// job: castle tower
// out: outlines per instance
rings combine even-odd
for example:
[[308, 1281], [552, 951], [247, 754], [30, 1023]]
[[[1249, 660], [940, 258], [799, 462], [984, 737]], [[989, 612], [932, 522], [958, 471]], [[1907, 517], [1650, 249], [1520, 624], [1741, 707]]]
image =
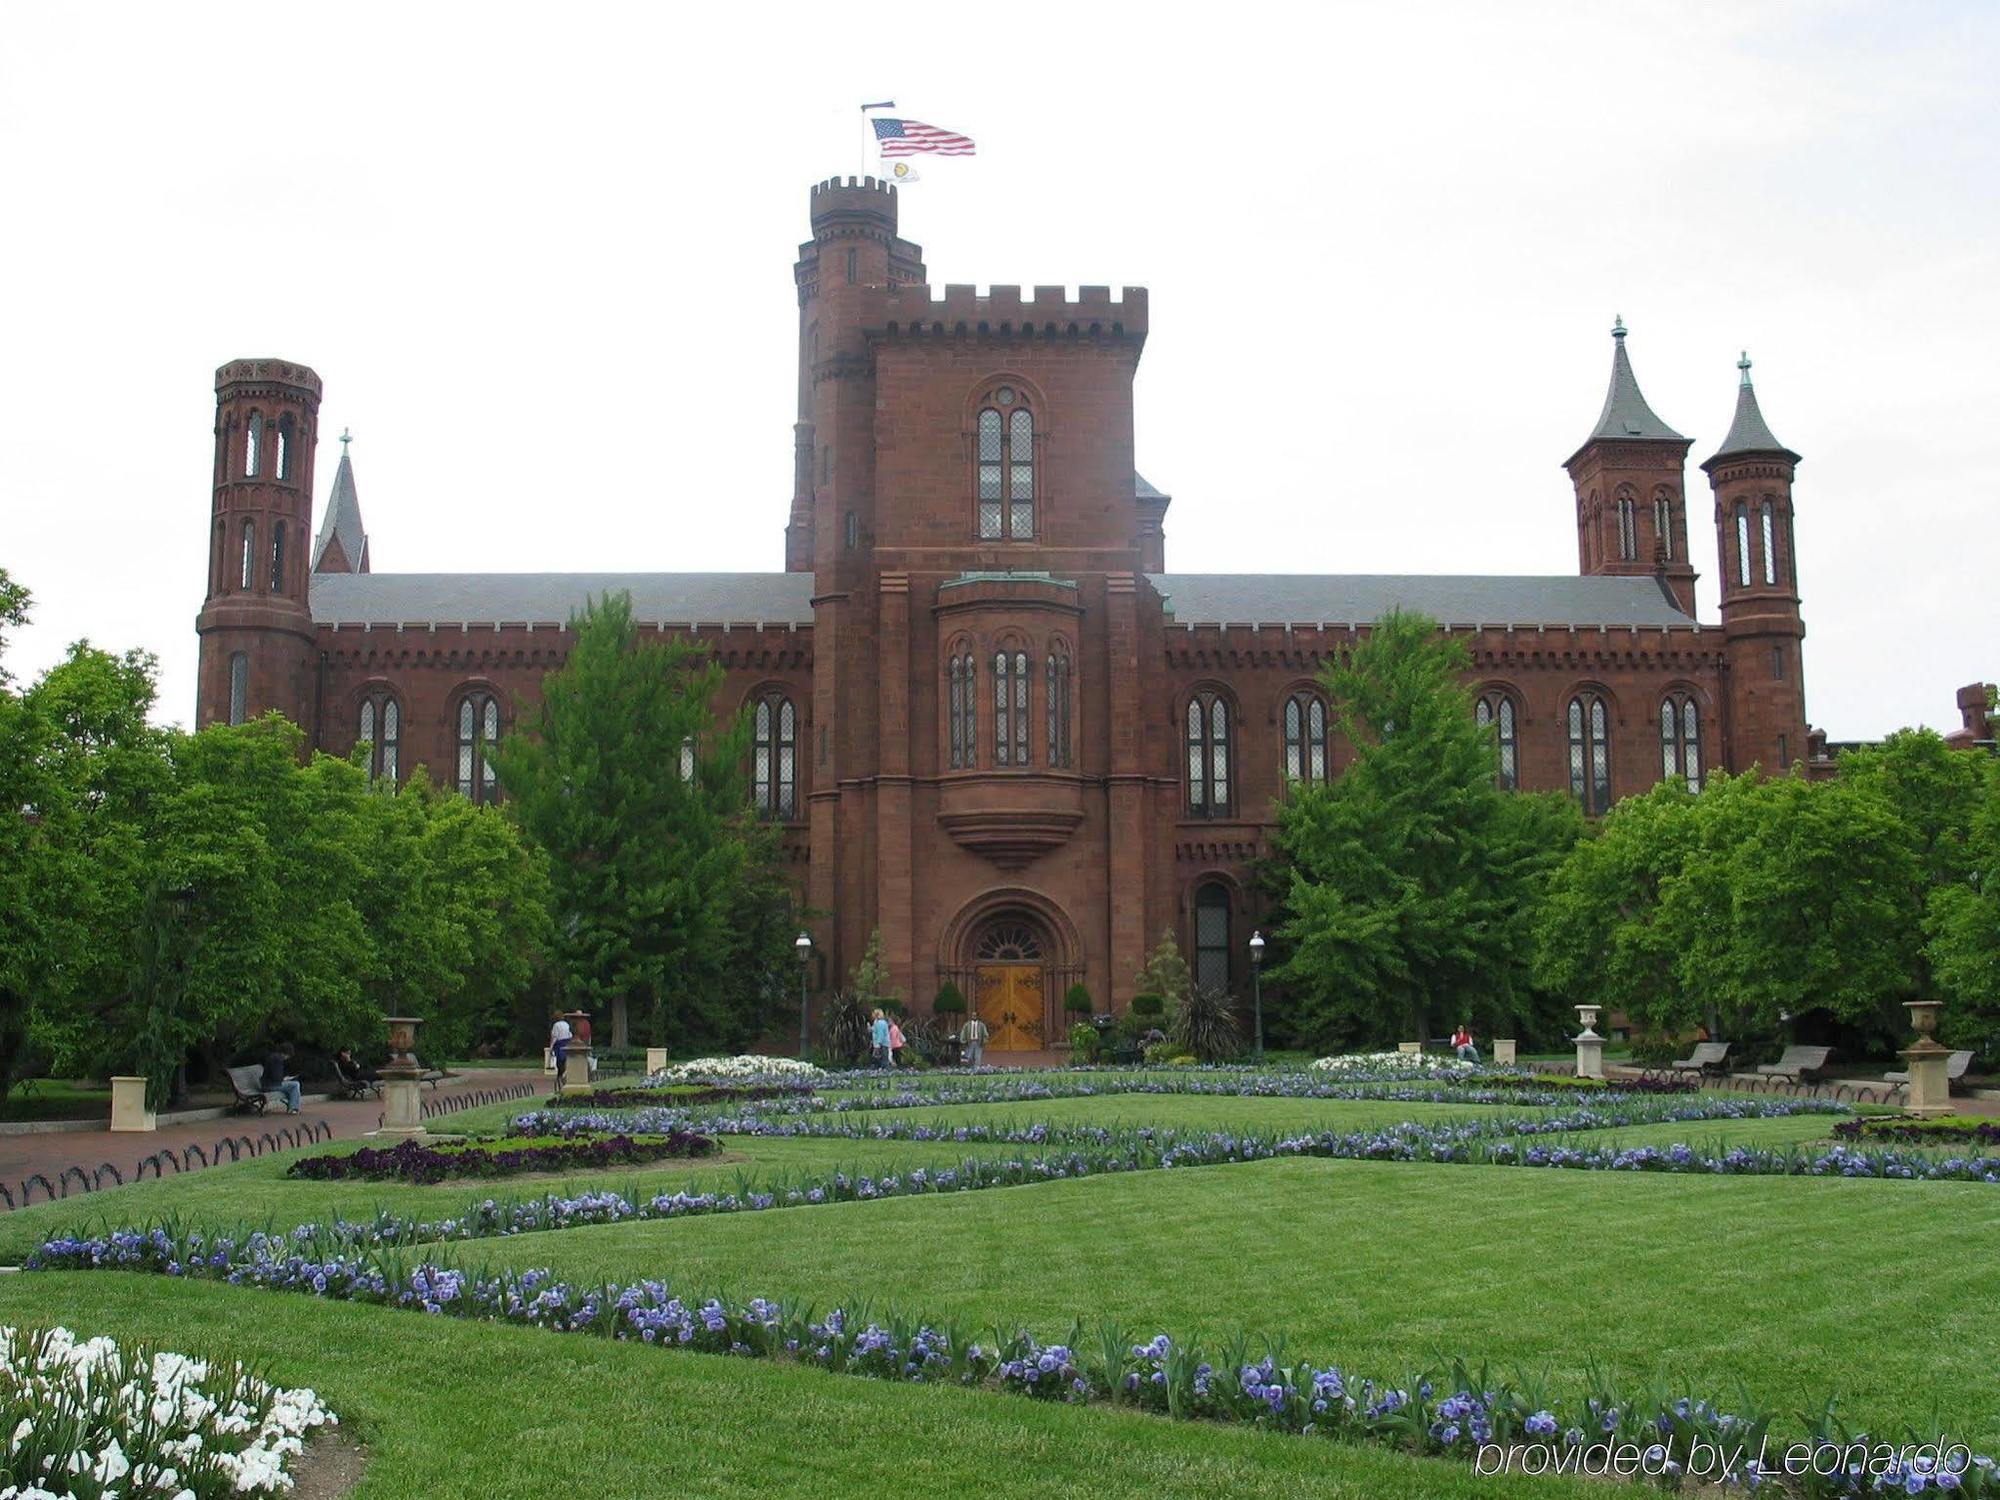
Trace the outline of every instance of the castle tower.
[[859, 551], [859, 538], [868, 531], [872, 498], [873, 379], [864, 330], [872, 297], [896, 286], [924, 284], [926, 277], [920, 247], [899, 238], [897, 194], [890, 184], [871, 178], [832, 179], [812, 187], [810, 203], [811, 240], [801, 246], [795, 273], [800, 314], [794, 493], [786, 535], [786, 571], [810, 571], [846, 552]]
[[218, 370], [209, 569], [205, 601], [196, 621], [200, 642], [196, 724], [240, 723], [274, 709], [312, 733], [314, 634], [307, 596], [312, 479], [321, 380], [310, 368], [273, 358], [232, 361]]
[[1807, 733], [1801, 663], [1802, 622], [1795, 567], [1792, 483], [1799, 457], [1775, 438], [1762, 416], [1750, 376], [1751, 363], [1746, 353], [1739, 361], [1741, 376], [1734, 419], [1718, 452], [1703, 463], [1713, 490], [1721, 575], [1721, 616], [1726, 637], [1728, 716], [1725, 726], [1728, 769], [1735, 773], [1760, 763], [1768, 773], [1780, 774], [1806, 753]]
[[1671, 429], [1651, 409], [1640, 390], [1625, 347], [1626, 329], [1620, 318], [1613, 323], [1614, 352], [1610, 381], [1602, 413], [1587, 440], [1564, 464], [1575, 486], [1581, 575], [1653, 576], [1679, 610], [1694, 614], [1696, 573], [1688, 554], [1683, 470], [1691, 441]]

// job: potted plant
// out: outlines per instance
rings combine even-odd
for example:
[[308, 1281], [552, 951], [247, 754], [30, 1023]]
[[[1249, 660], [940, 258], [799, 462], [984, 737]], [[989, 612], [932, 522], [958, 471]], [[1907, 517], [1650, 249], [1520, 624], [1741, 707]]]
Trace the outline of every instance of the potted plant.
[[1064, 997], [1064, 1010], [1073, 1022], [1087, 1021], [1094, 1008], [1093, 1000], [1087, 987], [1080, 981], [1069, 986]]

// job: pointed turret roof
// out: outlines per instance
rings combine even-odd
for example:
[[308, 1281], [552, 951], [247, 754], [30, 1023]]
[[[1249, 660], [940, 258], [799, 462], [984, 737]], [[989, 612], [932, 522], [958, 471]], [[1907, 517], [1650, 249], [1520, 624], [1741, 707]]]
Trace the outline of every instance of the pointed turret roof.
[[1615, 320], [1612, 332], [1614, 351], [1610, 380], [1604, 405], [1594, 428], [1577, 453], [1601, 440], [1638, 441], [1656, 440], [1680, 442], [1690, 441], [1671, 428], [1652, 411], [1640, 390], [1625, 347], [1626, 329], [1621, 317]]
[[1784, 446], [1771, 432], [1761, 413], [1750, 375], [1751, 362], [1745, 350], [1737, 364], [1741, 374], [1736, 409], [1731, 426], [1720, 448], [1702, 467], [1706, 468], [1720, 459], [1738, 454], [1757, 453], [1783, 454], [1796, 464], [1800, 457]]
[[312, 564], [314, 572], [368, 572], [367, 537], [361, 517], [351, 461], [346, 446], [351, 439], [344, 431], [341, 438], [343, 450], [314, 550]]

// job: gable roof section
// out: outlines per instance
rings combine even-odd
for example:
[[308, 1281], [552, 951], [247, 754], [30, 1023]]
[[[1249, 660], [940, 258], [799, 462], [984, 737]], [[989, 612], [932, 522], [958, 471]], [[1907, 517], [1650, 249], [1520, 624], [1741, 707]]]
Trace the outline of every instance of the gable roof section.
[[317, 573], [325, 562], [327, 571], [368, 572], [367, 539], [361, 518], [351, 460], [343, 450], [312, 557], [312, 570]]
[[635, 619], [645, 623], [811, 626], [814, 579], [809, 573], [322, 573], [310, 577], [310, 607], [316, 624], [342, 626], [501, 624], [563, 625], [593, 597], [622, 592], [631, 594]]
[[1691, 626], [1697, 622], [1672, 605], [1651, 577], [1436, 575], [1168, 574], [1146, 575], [1164, 597], [1173, 624], [1370, 624], [1396, 609], [1419, 612], [1451, 626]]

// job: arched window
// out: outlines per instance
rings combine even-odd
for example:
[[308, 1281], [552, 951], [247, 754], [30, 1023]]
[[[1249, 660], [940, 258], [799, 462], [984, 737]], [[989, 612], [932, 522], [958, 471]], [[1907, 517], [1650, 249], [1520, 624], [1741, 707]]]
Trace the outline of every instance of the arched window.
[[241, 725], [246, 721], [247, 713], [248, 658], [246, 653], [236, 652], [229, 659], [229, 697], [228, 722], [232, 725]]
[[797, 716], [792, 700], [781, 692], [772, 692], [758, 699], [754, 713], [753, 740], [753, 800], [758, 808], [779, 818], [791, 821], [797, 814]]
[[1636, 517], [1634, 500], [1629, 493], [1622, 493], [1617, 500], [1618, 545], [1620, 558], [1626, 560], [1637, 559]]
[[1283, 710], [1285, 769], [1288, 780], [1319, 784], [1328, 780], [1327, 762], [1326, 708], [1319, 695], [1301, 691], [1288, 697]]
[[370, 779], [384, 778], [394, 785], [399, 779], [400, 711], [397, 699], [386, 693], [377, 693], [364, 700], [359, 709], [357, 743], [368, 746], [366, 765]]
[[1775, 585], [1777, 581], [1775, 534], [1775, 519], [1773, 502], [1767, 497], [1761, 504], [1761, 537], [1763, 552], [1763, 580], [1766, 585]]
[[291, 415], [285, 415], [278, 423], [276, 429], [276, 477], [280, 480], [290, 480], [292, 476], [292, 451], [293, 421]]
[[949, 747], [949, 768], [954, 769], [972, 769], [976, 764], [978, 680], [976, 662], [969, 649], [955, 646], [947, 669], [949, 692], [947, 712]]
[[1737, 558], [1737, 573], [1739, 586], [1746, 587], [1751, 583], [1750, 527], [1747, 509], [1744, 503], [1739, 501], [1734, 510]]
[[1195, 817], [1225, 817], [1230, 812], [1229, 736], [1229, 710], [1223, 698], [1211, 692], [1197, 693], [1187, 705], [1186, 738], [1188, 773], [1188, 810]]
[[995, 714], [995, 765], [1025, 767], [1030, 763], [1029, 744], [1029, 660], [1025, 651], [1003, 649], [995, 654], [993, 671]]
[[254, 587], [256, 548], [255, 521], [247, 518], [243, 523], [241, 535], [240, 588], [247, 591]]
[[457, 717], [457, 791], [476, 802], [489, 803], [498, 799], [497, 777], [489, 754], [499, 739], [500, 721], [497, 700], [489, 693], [475, 690], [460, 701]]
[[1478, 723], [1493, 730], [1497, 749], [1496, 784], [1503, 790], [1518, 790], [1518, 710], [1511, 696], [1503, 692], [1491, 692], [1481, 696], [1476, 703], [1475, 716]]
[[1202, 987], [1226, 991], [1230, 988], [1232, 956], [1230, 896], [1228, 888], [1220, 881], [1211, 881], [1197, 888], [1195, 903], [1195, 983]]
[[1587, 691], [1571, 698], [1567, 712], [1570, 788], [1588, 815], [1600, 815], [1610, 807], [1610, 755], [1608, 737], [1608, 709], [1603, 695]]
[[1025, 395], [1009, 384], [995, 388], [989, 405], [980, 410], [977, 421], [978, 490], [978, 535], [981, 540], [1031, 540], [1034, 534], [1034, 419], [1027, 406]]
[[1655, 532], [1661, 555], [1670, 561], [1673, 557], [1673, 536], [1671, 502], [1671, 493], [1663, 488], [1656, 493], [1654, 504], [1654, 516]]
[[1691, 789], [1700, 790], [1702, 778], [1698, 708], [1691, 695], [1671, 694], [1662, 702], [1660, 715], [1663, 765], [1663, 774], [1668, 777], [1684, 776]]
[[847, 284], [854, 284], [858, 277], [858, 249], [850, 248], [846, 251], [845, 262], [845, 271]]
[[284, 585], [285, 545], [285, 522], [281, 519], [274, 522], [272, 534], [269, 585], [272, 591], [280, 591]]
[[264, 428], [264, 419], [261, 414], [253, 413], [247, 426], [244, 477], [253, 478], [259, 477]]
[[1051, 767], [1068, 768], [1073, 762], [1071, 723], [1072, 704], [1071, 691], [1072, 666], [1065, 641], [1055, 641], [1047, 658], [1045, 687], [1046, 693], [1047, 762]]

